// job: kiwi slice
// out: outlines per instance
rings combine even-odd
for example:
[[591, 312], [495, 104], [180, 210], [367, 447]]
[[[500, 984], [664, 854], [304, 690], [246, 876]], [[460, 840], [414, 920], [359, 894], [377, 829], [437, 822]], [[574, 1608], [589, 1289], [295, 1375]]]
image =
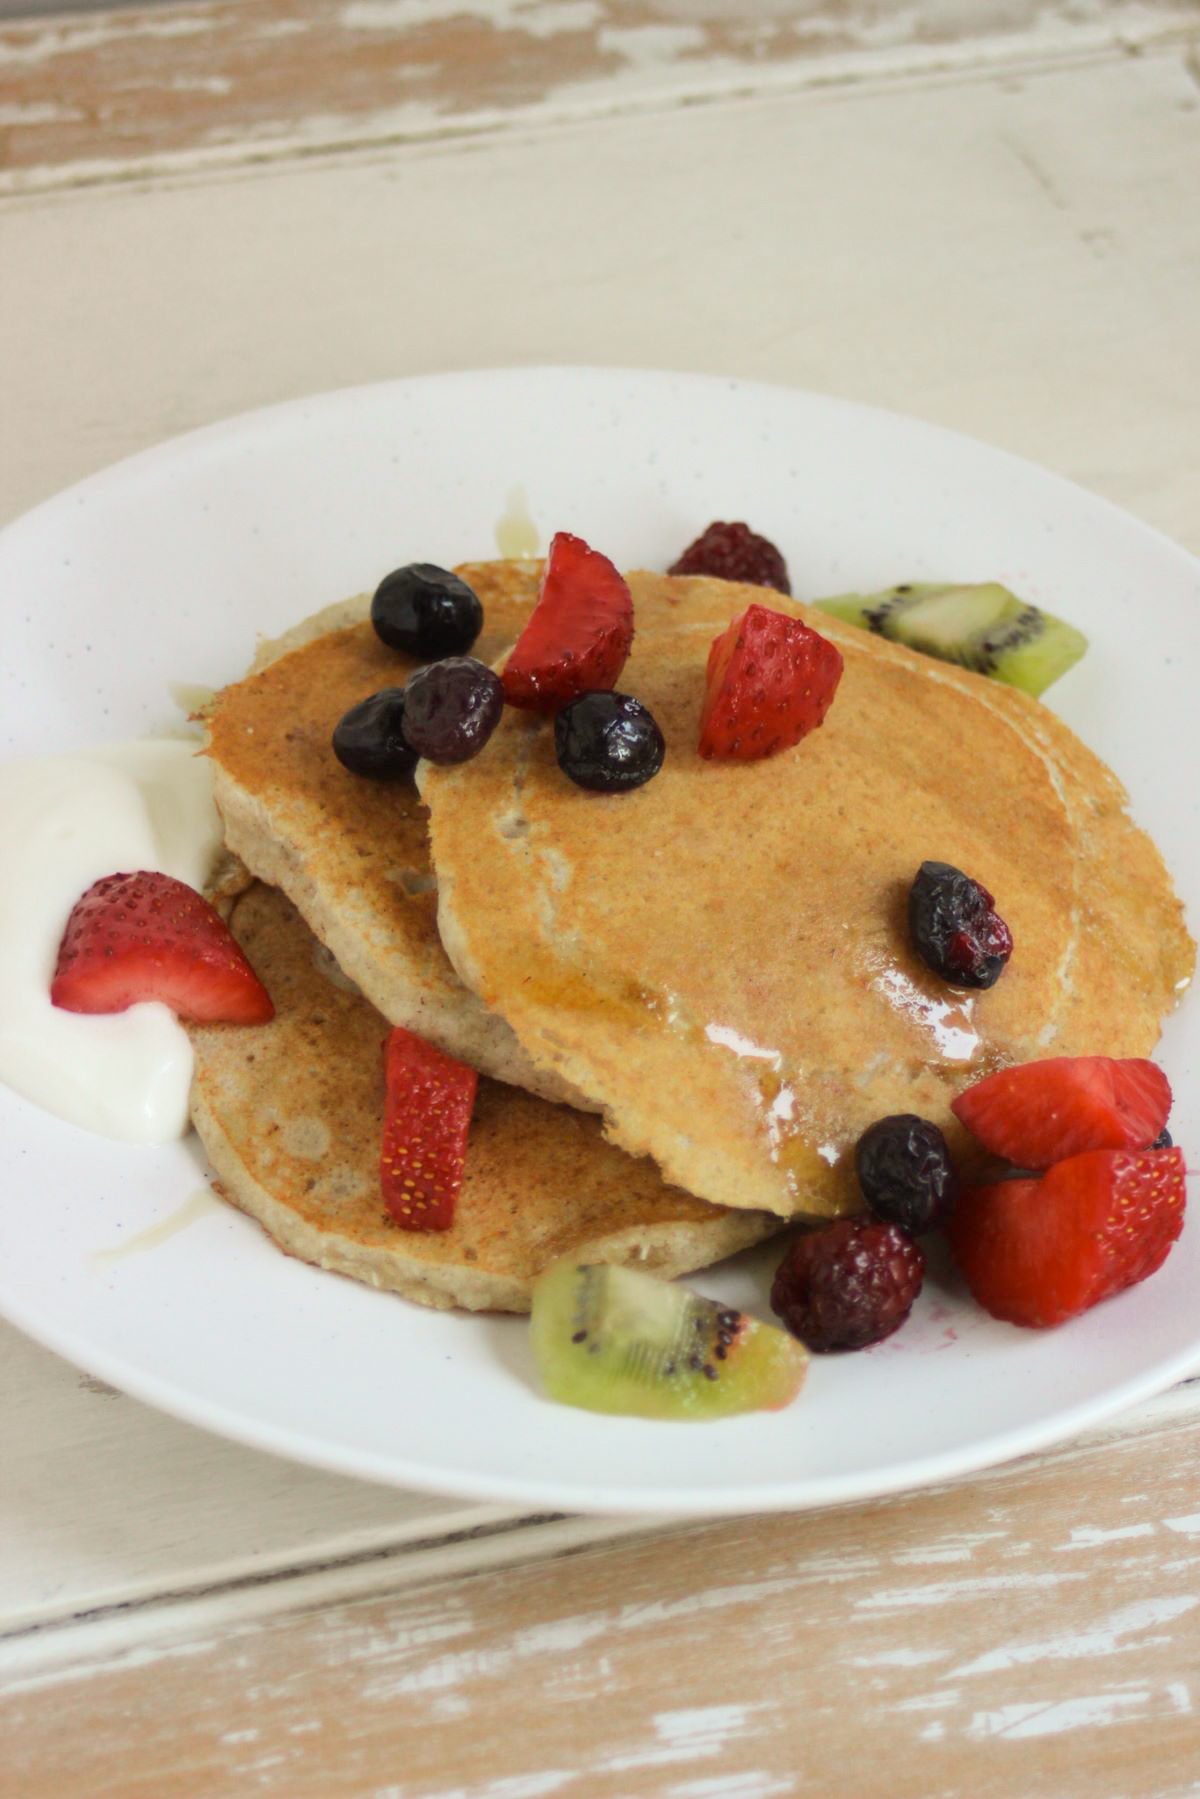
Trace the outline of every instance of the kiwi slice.
[[999, 583], [957, 585], [921, 583], [901, 585], [872, 595], [848, 594], [816, 602], [820, 610], [931, 656], [969, 668], [1019, 688], [1035, 697], [1084, 655], [1088, 640], [1074, 627], [1018, 597]]
[[706, 1419], [754, 1409], [777, 1409], [789, 1403], [802, 1385], [808, 1358], [805, 1348], [787, 1333], [677, 1285], [625, 1267], [580, 1264], [567, 1257], [553, 1265], [534, 1282], [531, 1318], [532, 1348], [546, 1390], [552, 1398], [592, 1411], [669, 1419]]

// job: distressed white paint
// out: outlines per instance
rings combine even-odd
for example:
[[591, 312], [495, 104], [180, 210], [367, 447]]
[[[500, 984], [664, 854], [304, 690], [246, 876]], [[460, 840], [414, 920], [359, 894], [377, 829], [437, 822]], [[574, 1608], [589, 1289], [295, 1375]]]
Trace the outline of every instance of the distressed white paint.
[[916, 1668], [946, 1659], [948, 1650], [933, 1648], [903, 1647], [869, 1655], [850, 1657], [851, 1665], [857, 1668], [867, 1669], [881, 1667]]
[[717, 1775], [707, 1778], [672, 1782], [668, 1790], [671, 1799], [781, 1799], [796, 1792], [792, 1776], [779, 1777], [761, 1769], [750, 1769], [745, 1771]]
[[19, 128], [71, 120], [79, 115], [72, 109], [47, 103], [25, 105], [0, 103], [0, 128]]
[[[284, 98], [231, 131], [220, 114], [186, 150], [152, 155], [78, 158], [65, 168], [26, 166], [0, 172], [0, 193], [161, 172], [237, 166], [252, 145], [257, 158], [283, 159], [324, 150], [491, 132], [504, 125], [542, 123], [723, 99], [730, 93], [777, 93], [994, 68], [1019, 77], [1047, 63], [1175, 42], [1196, 21], [1187, 0], [1121, 0], [992, 0], [963, 6], [864, 6], [857, 11], [815, 0], [804, 6], [772, 5], [737, 11], [661, 0], [653, 13], [632, 25], [614, 24], [598, 0], [376, 0], [348, 0], [337, 19], [346, 36], [400, 37], [405, 31], [476, 24], [503, 33], [503, 56], [512, 62], [514, 40], [580, 42], [558, 79], [534, 96], [485, 104], [457, 88], [451, 48], [434, 98], [397, 98], [394, 81], [377, 107], [348, 116], [324, 107], [301, 114]], [[13, 28], [0, 42], [0, 64], [52, 68], [56, 60], [143, 38], [195, 37], [212, 28], [232, 70], [240, 67], [246, 48], [230, 15], [198, 8], [189, 14], [147, 11], [36, 32]], [[313, 30], [316, 22], [297, 18], [246, 27], [251, 42]], [[194, 86], [217, 94], [230, 76], [220, 69]], [[731, 51], [709, 46], [701, 26], [716, 23]]]
[[534, 38], [549, 38], [561, 33], [587, 31], [598, 24], [604, 14], [598, 0], [487, 0], [487, 4], [468, 5], [464, 0], [349, 0], [338, 17], [342, 26], [349, 30], [395, 32], [472, 17], [500, 32], [520, 31]]
[[1150, 1693], [1140, 1690], [1086, 1696], [1058, 1702], [1018, 1702], [993, 1711], [975, 1714], [967, 1728], [968, 1737], [977, 1741], [1000, 1737], [1016, 1740], [1055, 1735], [1082, 1730], [1095, 1730], [1104, 1726], [1128, 1720], [1135, 1710], [1144, 1709], [1150, 1700]]
[[1048, 1572], [997, 1574], [984, 1577], [969, 1576], [957, 1581], [936, 1582], [926, 1586], [888, 1587], [861, 1599], [858, 1603], [863, 1612], [878, 1613], [937, 1608], [957, 1600], [975, 1599], [985, 1595], [1002, 1603], [1006, 1595], [1033, 1590], [1047, 1591], [1084, 1578], [1074, 1573], [1062, 1575]]
[[42, 29], [30, 37], [13, 35], [0, 42], [0, 65], [47, 62], [63, 56], [75, 56], [122, 40], [140, 37], [174, 39], [202, 34], [210, 28], [204, 16], [189, 16], [181, 11], [167, 15], [144, 13], [140, 17], [122, 16]]
[[1115, 1541], [1136, 1539], [1154, 1534], [1154, 1526], [1148, 1522], [1100, 1530], [1085, 1526], [1072, 1527], [1070, 1541], [1058, 1546], [1060, 1552], [1067, 1552], [1078, 1549], [1090, 1549]]
[[1138, 1602], [1122, 1608], [1103, 1621], [1092, 1624], [1088, 1629], [1064, 1633], [1038, 1642], [1005, 1645], [975, 1659], [955, 1672], [962, 1678], [1013, 1667], [1055, 1660], [1089, 1659], [1129, 1652], [1137, 1648], [1137, 1639], [1195, 1609], [1200, 1603], [1200, 1596], [1180, 1595]]
[[626, 1753], [604, 1758], [600, 1765], [604, 1773], [627, 1774], [639, 1769], [713, 1757], [722, 1753], [729, 1743], [745, 1737], [753, 1729], [755, 1714], [771, 1709], [765, 1702], [760, 1705], [726, 1704], [660, 1712], [652, 1721], [658, 1744], [634, 1754]]

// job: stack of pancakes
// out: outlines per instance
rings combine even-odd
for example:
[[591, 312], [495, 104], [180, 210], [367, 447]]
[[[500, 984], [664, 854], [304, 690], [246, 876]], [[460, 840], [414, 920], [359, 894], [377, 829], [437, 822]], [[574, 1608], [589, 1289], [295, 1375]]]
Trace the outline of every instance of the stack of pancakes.
[[[1129, 820], [1118, 781], [1040, 702], [755, 589], [719, 581], [632, 573], [636, 642], [619, 684], [651, 707], [668, 743], [662, 773], [630, 794], [584, 793], [557, 769], [550, 722], [509, 710], [479, 758], [455, 767], [418, 766], [419, 789], [350, 775], [329, 747], [333, 724], [358, 699], [404, 681], [415, 665], [375, 637], [365, 598], [332, 608], [262, 650], [251, 674], [216, 697], [207, 744], [229, 850], [248, 873], [229, 897], [229, 921], [275, 1001], [276, 1019], [261, 1027], [195, 1027], [194, 1119], [224, 1191], [294, 1254], [432, 1305], [527, 1310], [532, 1279], [556, 1257], [635, 1262], [671, 1275], [709, 1264], [800, 1216], [858, 1210], [852, 1146], [873, 1119], [906, 1110], [934, 1120], [969, 1158], [948, 1107], [952, 1096], [997, 1065], [1057, 1054], [1146, 1055], [1192, 970], [1193, 948], [1159, 852]], [[799, 616], [839, 643], [846, 671], [825, 725], [795, 748], [762, 762], [703, 763], [695, 751], [709, 644], [751, 602]], [[450, 1231], [407, 1234], [394, 1225], [378, 1192], [383, 1040], [391, 1023], [406, 1026], [482, 1072], [463, 1186]], [[959, 865], [990, 889], [1015, 938], [1013, 958], [995, 988], [973, 995], [946, 986], [914, 956], [904, 923], [907, 887], [926, 858]], [[474, 564], [459, 570], [484, 603], [486, 626], [473, 654], [494, 663], [515, 640], [537, 596], [539, 564]]]

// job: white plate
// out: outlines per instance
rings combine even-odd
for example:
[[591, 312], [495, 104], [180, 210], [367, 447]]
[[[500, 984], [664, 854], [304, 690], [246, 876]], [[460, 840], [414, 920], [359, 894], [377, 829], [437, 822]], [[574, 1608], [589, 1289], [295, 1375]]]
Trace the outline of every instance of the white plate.
[[[560, 526], [581, 533], [624, 565], [664, 566], [711, 518], [747, 518], [782, 545], [801, 597], [935, 576], [1001, 580], [1085, 628], [1092, 642], [1086, 660], [1053, 690], [1051, 703], [1121, 774], [1197, 915], [1200, 889], [1195, 681], [1200, 670], [1200, 563], [1138, 523], [1046, 472], [936, 428], [831, 399], [728, 381], [638, 372], [545, 369], [427, 378], [337, 393], [216, 425], [120, 465], [50, 502], [0, 535], [5, 755], [61, 751], [177, 723], [171, 683], [221, 683], [245, 668], [258, 630], [274, 631], [412, 558], [446, 563], [496, 554], [495, 526], [521, 482], [543, 539]], [[584, 1510], [722, 1513], [846, 1501], [942, 1479], [1060, 1439], [1200, 1367], [1200, 1224], [1195, 1219], [1155, 1280], [1054, 1333], [1028, 1333], [987, 1320], [946, 1277], [931, 1282], [901, 1334], [862, 1355], [815, 1360], [805, 1394], [790, 1410], [697, 1427], [601, 1418], [548, 1404], [535, 1387], [522, 1320], [437, 1315], [285, 1258], [240, 1213], [211, 1207], [151, 1250], [112, 1262], [96, 1255], [171, 1217], [203, 1183], [196, 1142], [154, 1150], [124, 1148], [69, 1128], [0, 1092], [0, 1312], [87, 1370], [166, 1410], [244, 1442], [342, 1472], [481, 1499]], [[1161, 1056], [1179, 1095], [1173, 1125], [1184, 1144], [1200, 1144], [1200, 1003], [1193, 999], [1169, 1025]], [[771, 1251], [746, 1257], [695, 1284], [763, 1312]]]

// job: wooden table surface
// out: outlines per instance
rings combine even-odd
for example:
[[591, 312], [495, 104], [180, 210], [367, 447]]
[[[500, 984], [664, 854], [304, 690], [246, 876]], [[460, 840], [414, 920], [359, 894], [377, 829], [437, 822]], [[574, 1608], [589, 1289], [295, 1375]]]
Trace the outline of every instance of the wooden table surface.
[[[0, 22], [0, 522], [110, 461], [179, 431], [267, 402], [398, 374], [538, 361], [716, 370], [835, 392], [948, 423], [1062, 471], [1200, 552], [1200, 5], [1110, 0], [945, 0], [922, 9], [867, 0], [736, 5], [693, 0], [181, 0], [181, 4]], [[1200, 1793], [1200, 1384], [1183, 1385], [1092, 1437], [972, 1480], [867, 1506], [706, 1524], [547, 1517], [361, 1485], [236, 1447], [145, 1409], [0, 1327], [0, 1795], [13, 1799], [259, 1794], [444, 1799], [538, 1799], [547, 1794], [762, 1799], [779, 1794], [1165, 1797]]]

